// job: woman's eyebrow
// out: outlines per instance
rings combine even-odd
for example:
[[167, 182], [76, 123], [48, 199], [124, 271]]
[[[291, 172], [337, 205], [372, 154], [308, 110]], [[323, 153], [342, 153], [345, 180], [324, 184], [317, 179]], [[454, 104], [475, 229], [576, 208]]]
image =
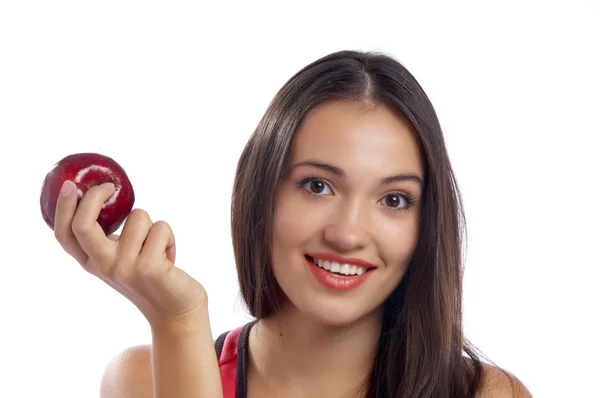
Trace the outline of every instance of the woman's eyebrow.
[[[293, 171], [296, 167], [306, 166], [310, 166], [314, 167], [330, 172], [335, 175], [341, 178], [344, 178], [346, 174], [342, 169], [338, 167], [324, 162], [311, 160], [307, 160], [296, 163], [292, 168]], [[418, 183], [422, 187], [424, 186], [424, 182], [422, 178], [415, 173], [402, 173], [390, 176], [379, 179], [379, 184], [384, 185], [396, 182], [405, 181], [414, 181]]]

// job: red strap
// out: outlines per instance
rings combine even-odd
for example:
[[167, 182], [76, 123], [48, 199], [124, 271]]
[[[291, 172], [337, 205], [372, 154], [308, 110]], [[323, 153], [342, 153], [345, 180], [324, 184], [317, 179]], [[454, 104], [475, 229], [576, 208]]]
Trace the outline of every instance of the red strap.
[[235, 398], [236, 392], [237, 360], [237, 356], [238, 340], [243, 327], [240, 327], [228, 333], [224, 341], [220, 357], [218, 362], [220, 371], [223, 393], [223, 398]]

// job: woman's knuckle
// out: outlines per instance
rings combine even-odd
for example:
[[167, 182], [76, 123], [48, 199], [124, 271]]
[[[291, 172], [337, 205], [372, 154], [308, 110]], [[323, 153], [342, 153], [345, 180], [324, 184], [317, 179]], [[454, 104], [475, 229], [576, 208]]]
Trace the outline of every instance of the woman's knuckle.
[[84, 236], [88, 234], [89, 233], [91, 229], [91, 225], [88, 223], [74, 221], [71, 226], [72, 232], [76, 235], [80, 236]]
[[160, 220], [154, 223], [152, 228], [156, 230], [160, 233], [166, 233], [170, 231], [170, 226], [166, 221]]
[[129, 217], [131, 217], [137, 220], [141, 221], [145, 221], [150, 219], [149, 215], [145, 210], [138, 208], [134, 208], [130, 213]]
[[113, 272], [113, 279], [116, 280], [124, 282], [128, 282], [132, 280], [133, 274], [133, 273], [129, 268], [125, 267], [116, 267]]

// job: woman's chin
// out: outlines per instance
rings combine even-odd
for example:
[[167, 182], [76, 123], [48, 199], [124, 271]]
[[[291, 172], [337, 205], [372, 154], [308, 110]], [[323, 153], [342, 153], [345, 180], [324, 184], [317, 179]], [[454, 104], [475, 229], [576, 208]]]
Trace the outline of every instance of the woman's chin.
[[364, 308], [359, 308], [356, 306], [349, 303], [331, 303], [315, 302], [313, 303], [306, 303], [298, 308], [306, 317], [319, 324], [332, 327], [343, 327], [351, 325], [373, 315], [374, 311]]

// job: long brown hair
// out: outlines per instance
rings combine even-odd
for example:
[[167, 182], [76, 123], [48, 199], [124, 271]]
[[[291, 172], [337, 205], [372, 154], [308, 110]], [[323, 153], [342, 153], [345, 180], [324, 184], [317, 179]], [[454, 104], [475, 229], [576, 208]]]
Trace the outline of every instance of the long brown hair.
[[233, 245], [242, 297], [251, 315], [258, 319], [265, 318], [277, 311], [278, 286], [271, 268], [271, 246], [274, 206], [277, 190], [285, 170], [288, 155], [296, 129], [309, 110], [332, 100], [356, 101], [369, 106], [384, 105], [402, 115], [411, 125], [420, 142], [425, 168], [425, 188], [423, 192], [419, 239], [412, 261], [400, 284], [384, 304], [383, 324], [375, 362], [366, 388], [368, 397], [380, 398], [421, 397], [473, 397], [482, 384], [482, 363], [472, 345], [463, 337], [462, 312], [463, 243], [466, 229], [461, 198], [446, 148], [441, 128], [432, 104], [418, 82], [401, 63], [388, 55], [374, 52], [340, 51], [323, 57], [308, 65], [291, 77], [275, 96], [242, 153], [238, 165], [233, 189], [231, 213]]

